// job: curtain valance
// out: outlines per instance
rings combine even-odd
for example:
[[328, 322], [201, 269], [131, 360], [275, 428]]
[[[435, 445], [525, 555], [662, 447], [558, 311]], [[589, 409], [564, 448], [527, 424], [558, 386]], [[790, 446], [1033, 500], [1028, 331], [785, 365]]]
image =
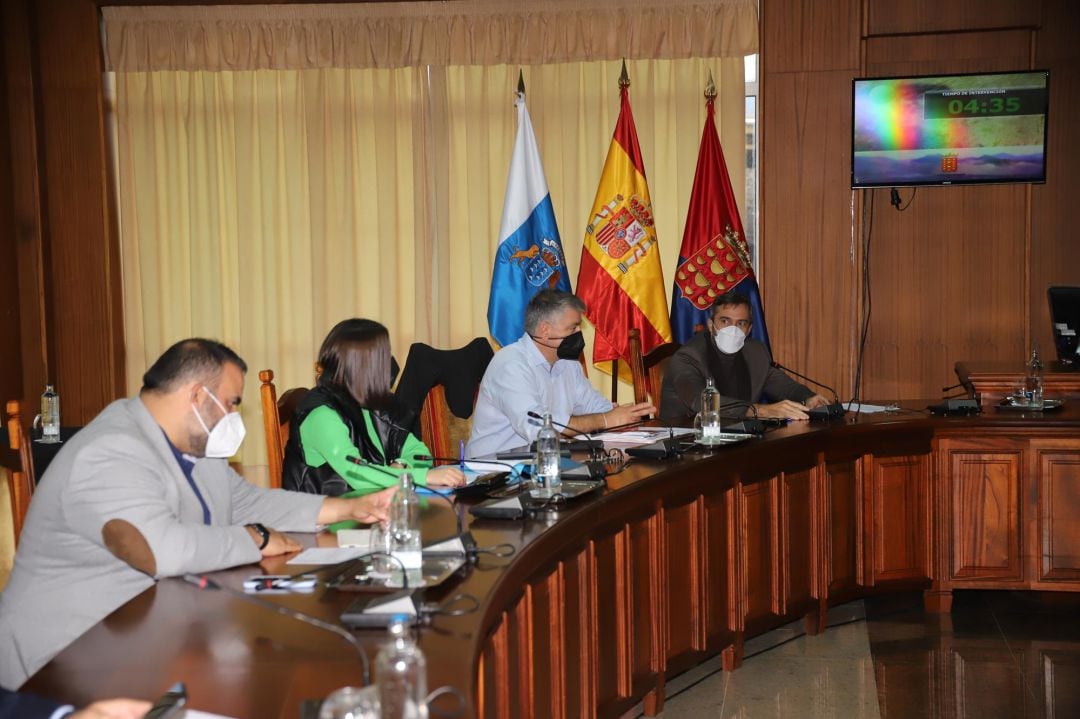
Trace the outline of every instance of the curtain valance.
[[107, 69], [117, 71], [360, 68], [512, 64], [531, 65], [574, 61], [744, 56], [758, 51], [756, 0], [562, 0], [454, 0], [446, 2], [403, 2], [399, 3], [104, 7]]

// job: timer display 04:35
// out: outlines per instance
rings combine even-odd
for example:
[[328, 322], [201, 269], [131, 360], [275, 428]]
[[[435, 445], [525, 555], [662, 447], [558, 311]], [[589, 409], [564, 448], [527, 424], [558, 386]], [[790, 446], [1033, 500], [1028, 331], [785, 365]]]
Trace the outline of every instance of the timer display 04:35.
[[1042, 114], [1046, 112], [1046, 88], [1017, 88], [1013, 89], [927, 92], [923, 97], [924, 103], [923, 112], [925, 119], [941, 119]]

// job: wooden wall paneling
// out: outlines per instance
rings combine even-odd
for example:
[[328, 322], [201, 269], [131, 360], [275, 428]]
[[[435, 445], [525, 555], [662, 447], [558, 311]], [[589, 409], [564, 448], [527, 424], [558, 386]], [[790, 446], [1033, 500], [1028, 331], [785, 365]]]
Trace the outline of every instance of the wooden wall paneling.
[[0, 31], [3, 35], [8, 134], [5, 140], [10, 140], [10, 224], [0, 231], [10, 239], [15, 253], [15, 264], [6, 265], [0, 280], [17, 290], [19, 329], [18, 341], [8, 346], [19, 349], [10, 354], [19, 354], [20, 388], [8, 398], [20, 398], [32, 405], [43, 389], [48, 376], [44, 290], [44, 275], [38, 140], [37, 132], [38, 106], [36, 57], [32, 51], [32, 37], [28, 0], [11, 0], [0, 4]]
[[861, 554], [859, 540], [862, 515], [861, 506], [862, 497], [860, 477], [860, 460], [824, 464], [824, 571], [825, 593], [832, 603], [839, 603], [855, 591], [856, 586], [862, 582]]
[[1042, 9], [1040, 2], [1017, 2], [1013, 0], [951, 0], [944, 2], [937, 0], [912, 0], [900, 3], [893, 0], [867, 0], [867, 22], [868, 34], [873, 35], [908, 33], [933, 33], [1009, 27], [1035, 27], [1041, 23]]
[[1037, 534], [1028, 545], [1040, 549], [1036, 580], [1043, 582], [1080, 581], [1080, 518], [1080, 439], [1063, 440], [1032, 440], [1030, 447], [1035, 468], [1034, 474], [1035, 494], [1038, 502], [1036, 528]]
[[703, 565], [702, 585], [704, 593], [704, 616], [706, 647], [711, 653], [731, 644], [736, 626], [734, 622], [734, 587], [729, 578], [738, 561], [735, 549], [734, 523], [729, 520], [736, 492], [731, 488], [722, 493], [705, 496], [702, 501], [704, 518]]
[[744, 626], [748, 632], [757, 632], [764, 626], [770, 625], [781, 612], [783, 599], [780, 578], [780, 540], [777, 477], [767, 480], [739, 486], [742, 496], [739, 530], [743, 544], [742, 558], [744, 573], [743, 586]]
[[630, 585], [626, 572], [628, 565], [628, 528], [593, 542], [594, 571], [592, 575], [592, 591], [596, 599], [596, 664], [597, 670], [596, 705], [602, 708], [613, 704], [630, 693], [632, 665], [631, 660]]
[[[668, 672], [677, 667], [684, 669], [699, 663], [706, 648], [706, 637], [708, 632], [707, 611], [705, 558], [710, 549], [705, 516], [705, 498], [699, 497], [694, 501], [677, 506], [664, 508], [664, 522], [663, 555], [666, 559], [666, 566], [660, 574], [664, 601], [661, 612], [666, 630], [662, 643]], [[723, 575], [722, 567], [718, 567], [717, 574]]]
[[122, 296], [116, 223], [109, 200], [109, 180], [103, 100], [103, 64], [100, 44], [98, 8], [93, 0], [39, 0], [35, 5], [37, 27], [49, 30], [37, 33], [40, 74], [42, 171], [47, 190], [42, 199], [47, 226], [45, 253], [48, 333], [52, 355], [53, 379], [61, 396], [65, 423], [85, 424], [113, 399], [124, 394]]
[[727, 625], [732, 633], [730, 645], [726, 646], [721, 650], [722, 666], [725, 671], [731, 671], [740, 666], [743, 658], [743, 647], [748, 611], [748, 569], [747, 550], [748, 538], [745, 531], [743, 517], [746, 511], [745, 494], [741, 482], [725, 493], [724, 510], [724, 520], [726, 524], [727, 556], [725, 569], [727, 593]]
[[770, 73], [782, 72], [848, 69], [858, 67], [862, 0], [837, 0], [829, 2], [816, 2], [812, 0], [767, 0], [761, 3], [761, 54], [763, 70]]
[[565, 670], [565, 632], [563, 608], [565, 602], [561, 565], [543, 579], [531, 584], [531, 607], [530, 622], [532, 633], [530, 645], [531, 653], [533, 707], [543, 707], [543, 716], [560, 719], [565, 716], [566, 687], [564, 682]]
[[563, 587], [563, 684], [565, 688], [563, 702], [565, 717], [591, 717], [596, 704], [597, 646], [596, 630], [597, 596], [593, 589], [591, 566], [591, 551], [587, 548], [572, 558], [562, 563], [561, 568]]
[[879, 77], [897, 75], [952, 74], [970, 72], [989, 72], [1031, 69], [1033, 35], [1029, 28], [1017, 29], [1004, 29], [982, 32], [964, 32], [944, 34], [920, 34], [867, 38], [865, 68], [868, 77]]
[[952, 508], [949, 541], [951, 551], [950, 578], [954, 580], [973, 579], [1023, 579], [1022, 548], [1022, 528], [1024, 508], [1021, 495], [1022, 489], [1023, 446], [1002, 439], [989, 443], [951, 441], [942, 443], [949, 458], [948, 483]]
[[[1024, 356], [1027, 321], [1026, 299], [1027, 268], [1026, 249], [1028, 193], [1026, 185], [920, 188], [904, 213], [890, 207], [888, 190], [866, 191], [873, 199], [870, 265], [873, 307], [865, 359], [863, 396], [906, 398], [939, 396], [941, 387], [954, 383], [953, 367], [958, 358], [1009, 359]], [[874, 76], [1023, 69], [1030, 65], [1031, 32], [1026, 30], [959, 34], [869, 38], [866, 44], [866, 74]], [[902, 189], [901, 196], [906, 203], [914, 190]]]
[[857, 72], [853, 69], [822, 72], [765, 73], [761, 85], [760, 266], [759, 279], [768, 320], [773, 353], [777, 360], [835, 387], [842, 396], [850, 396], [854, 367], [858, 273], [852, 229], [853, 195], [850, 189], [851, 80]]
[[1075, 188], [1080, 186], [1080, 134], [1075, 131], [1075, 119], [1080, 112], [1080, 44], [1075, 39], [1080, 36], [1080, 3], [1063, 0], [1044, 2], [1044, 24], [1036, 36], [1036, 68], [1050, 68], [1050, 111], [1048, 125], [1048, 152], [1047, 183], [1032, 187], [1032, 205], [1030, 309], [1031, 335], [1049, 355], [1053, 355], [1050, 317], [1046, 297], [1046, 288], [1053, 285], [1080, 286], [1080, 246], [1073, 228], [1080, 226], [1080, 203], [1075, 201]]
[[509, 636], [509, 612], [504, 612], [500, 622], [486, 643], [481, 659], [478, 690], [476, 695], [479, 699], [478, 715], [484, 719], [493, 719], [509, 716], [511, 703], [510, 693], [511, 689], [508, 634]]
[[779, 494], [780, 566], [780, 584], [782, 588], [779, 615], [807, 614], [816, 609], [813, 601], [819, 592], [815, 571], [820, 565], [815, 564], [816, 549], [814, 497], [812, 482], [817, 469], [782, 474], [778, 483]]
[[629, 552], [625, 570], [630, 588], [631, 628], [628, 638], [632, 668], [631, 694], [644, 687], [655, 687], [658, 673], [662, 673], [664, 660], [661, 633], [665, 622], [661, 621], [660, 607], [663, 583], [665, 575], [661, 570], [660, 536], [662, 532], [664, 511], [660, 509], [654, 515], [629, 523], [628, 528]]
[[925, 456], [874, 458], [868, 460], [871, 466], [866, 501], [869, 506], [867, 513], [873, 524], [872, 547], [868, 554], [867, 585], [873, 585], [890, 581], [909, 581], [929, 579], [931, 543], [929, 513], [929, 458]]
[[509, 705], [514, 716], [524, 719], [531, 719], [536, 706], [533, 675], [534, 638], [532, 618], [533, 606], [531, 586], [526, 586], [523, 596], [507, 614], [507, 660], [510, 669], [509, 684]]
[[20, 334], [19, 291], [12, 200], [13, 191], [11, 165], [9, 114], [9, 97], [7, 89], [6, 52], [7, 39], [0, 30], [0, 269], [0, 346], [5, 349], [0, 354], [0, 398], [23, 400], [22, 367], [22, 357], [18, 350]]

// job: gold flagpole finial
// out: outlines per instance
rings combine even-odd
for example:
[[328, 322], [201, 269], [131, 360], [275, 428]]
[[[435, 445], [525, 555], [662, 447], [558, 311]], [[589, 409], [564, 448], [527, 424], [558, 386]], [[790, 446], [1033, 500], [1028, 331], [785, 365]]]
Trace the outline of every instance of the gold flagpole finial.
[[622, 67], [620, 76], [619, 81], [619, 88], [626, 88], [630, 86], [630, 81], [627, 69], [625, 58], [622, 61]]
[[717, 92], [712, 72], [710, 69], [707, 83], [704, 95], [707, 101], [715, 100]]
[[523, 75], [523, 71], [519, 68], [519, 79], [517, 88], [517, 92], [524, 96], [525, 93], [525, 85]]

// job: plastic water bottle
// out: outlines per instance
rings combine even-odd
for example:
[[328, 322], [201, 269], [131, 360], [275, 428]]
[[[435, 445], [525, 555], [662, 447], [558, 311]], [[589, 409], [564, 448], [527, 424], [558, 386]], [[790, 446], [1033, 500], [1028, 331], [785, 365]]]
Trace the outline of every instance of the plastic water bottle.
[[698, 441], [707, 444], [716, 440], [721, 434], [720, 399], [720, 395], [715, 386], [713, 378], [709, 377], [701, 394], [701, 403], [700, 412], [696, 415], [694, 423]]
[[398, 615], [393, 618], [389, 627], [389, 641], [380, 648], [376, 658], [376, 682], [382, 719], [424, 719], [428, 718], [426, 676], [426, 661], [423, 653], [413, 639], [405, 615]]
[[559, 435], [552, 424], [550, 413], [544, 413], [543, 422], [536, 439], [536, 451], [535, 468], [537, 485], [533, 492], [534, 496], [543, 497], [550, 497], [558, 493], [561, 489], [560, 462], [560, 444]]
[[391, 553], [398, 561], [391, 561], [391, 577], [404, 567], [410, 585], [417, 585], [421, 579], [422, 551], [420, 523], [421, 506], [419, 497], [414, 487], [412, 476], [409, 472], [401, 472], [398, 489], [394, 495], [391, 503], [389, 528]]
[[41, 422], [43, 430], [42, 442], [49, 443], [60, 443], [60, 404], [59, 397], [52, 384], [48, 384], [41, 396]]

